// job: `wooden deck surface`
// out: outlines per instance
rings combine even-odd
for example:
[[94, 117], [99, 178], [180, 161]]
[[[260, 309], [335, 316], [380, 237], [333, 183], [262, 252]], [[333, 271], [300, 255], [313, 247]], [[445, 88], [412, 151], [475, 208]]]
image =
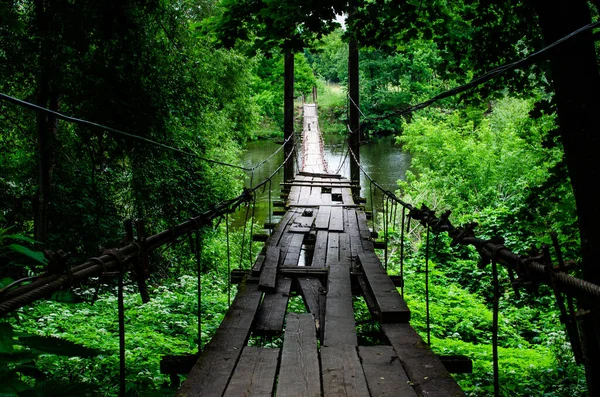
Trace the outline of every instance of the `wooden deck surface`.
[[[351, 181], [336, 175], [326, 175], [317, 162], [305, 160], [305, 166], [292, 183], [284, 186], [288, 191], [287, 211], [270, 235], [249, 277], [244, 280], [227, 315], [179, 391], [178, 396], [354, 396], [464, 396], [463, 392], [441, 363], [410, 325], [410, 311], [375, 254], [365, 212], [352, 200]], [[353, 292], [363, 295], [370, 309], [372, 319], [381, 323], [380, 346], [360, 346], [356, 330]], [[302, 297], [306, 306], [298, 313], [288, 312], [288, 301], [294, 293]], [[261, 338], [268, 338], [271, 343], [260, 345]]]

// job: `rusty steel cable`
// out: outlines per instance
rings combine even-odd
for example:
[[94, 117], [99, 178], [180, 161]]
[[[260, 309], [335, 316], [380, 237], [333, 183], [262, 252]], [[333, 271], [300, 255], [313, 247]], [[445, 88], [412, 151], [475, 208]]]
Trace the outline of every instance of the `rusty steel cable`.
[[[549, 286], [554, 281], [564, 292], [572, 294], [581, 298], [587, 298], [596, 300], [596, 304], [600, 305], [600, 286], [591, 282], [571, 276], [563, 269], [551, 269], [551, 276], [544, 264], [540, 263], [536, 257], [528, 257], [520, 256], [503, 247], [497, 252], [497, 261], [501, 264], [525, 279], [532, 279], [537, 282], [543, 282]], [[447, 232], [453, 239], [453, 244], [471, 245], [475, 247], [481, 256], [490, 259], [497, 244], [474, 236], [472, 230], [468, 225], [464, 227], [454, 227], [448, 219], [450, 212], [448, 211], [439, 218], [435, 216], [433, 211], [424, 206], [420, 209], [400, 199], [393, 193], [385, 189], [380, 185], [369, 175], [361, 164], [357, 162], [360, 169], [370, 182], [385, 195], [408, 210], [408, 222], [410, 226], [411, 219], [419, 220], [423, 226], [431, 225], [438, 232]], [[356, 162], [356, 157], [350, 148], [350, 153]]]

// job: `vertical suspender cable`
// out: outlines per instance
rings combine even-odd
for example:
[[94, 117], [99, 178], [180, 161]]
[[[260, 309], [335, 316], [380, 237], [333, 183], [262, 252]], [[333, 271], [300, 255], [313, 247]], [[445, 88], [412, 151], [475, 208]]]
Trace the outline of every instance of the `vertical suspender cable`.
[[126, 380], [125, 349], [125, 336], [124, 301], [124, 271], [123, 264], [120, 263], [118, 282], [118, 312], [119, 334], [119, 359], [120, 363], [119, 386], [119, 396], [124, 397], [126, 393]]
[[202, 277], [202, 268], [201, 264], [202, 248], [202, 241], [200, 229], [197, 229], [195, 234], [196, 234], [195, 254], [196, 258], [197, 268], [197, 283], [198, 281], [197, 290], [197, 303], [198, 307], [197, 311], [198, 317], [198, 352], [200, 353], [202, 349], [202, 283], [201, 285]]
[[426, 312], [427, 334], [427, 344], [431, 346], [430, 336], [431, 332], [430, 323], [429, 288], [429, 258], [430, 228], [427, 224], [426, 241], [425, 266], [425, 284], [426, 306]]
[[229, 228], [229, 213], [227, 212], [225, 213], [226, 219], [226, 234], [227, 256], [227, 281], [228, 303], [228, 308], [231, 304], [231, 282], [230, 278], [231, 266], [230, 243]]
[[389, 209], [389, 202], [386, 195], [383, 195], [382, 200], [384, 215], [384, 245], [385, 243], [384, 250], [384, 267], [387, 274], [388, 264], [388, 251], [387, 247], [388, 241], [388, 233], [389, 221], [388, 217]]
[[404, 246], [405, 242], [404, 239], [405, 235], [405, 231], [406, 207], [403, 206], [402, 209], [401, 233], [401, 237], [400, 258], [400, 274], [402, 283], [401, 288], [401, 292], [403, 298], [404, 296]]
[[497, 267], [496, 256], [497, 249], [495, 249], [492, 255], [491, 266], [492, 266], [493, 286], [494, 297], [493, 298], [493, 313], [492, 336], [493, 362], [494, 397], [499, 397], [500, 393], [499, 387], [499, 374], [498, 351], [498, 327], [499, 305], [499, 287]]
[[250, 231], [249, 246], [249, 269], [252, 269], [253, 265], [253, 254], [252, 256], [253, 250], [253, 228], [255, 220], [256, 195], [257, 194], [253, 194], [252, 210], [251, 221]]

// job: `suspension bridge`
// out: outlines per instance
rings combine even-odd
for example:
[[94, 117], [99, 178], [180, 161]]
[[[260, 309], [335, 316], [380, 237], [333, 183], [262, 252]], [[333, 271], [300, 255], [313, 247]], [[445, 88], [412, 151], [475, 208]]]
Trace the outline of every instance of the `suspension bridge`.
[[[206, 347], [178, 392], [179, 396], [289, 396], [458, 396], [463, 394], [440, 360], [410, 325], [410, 311], [376, 254], [365, 211], [354, 200], [352, 194], [353, 182], [336, 174], [328, 174], [324, 157], [315, 104], [304, 104], [302, 168], [293, 180], [284, 184], [287, 211], [273, 230], [251, 271], [243, 280], [235, 299], [215, 335]], [[352, 299], [355, 295], [363, 295], [373, 316], [380, 324], [387, 343], [373, 346], [359, 346]], [[247, 346], [250, 335], [261, 336], [282, 336], [282, 348]], [[289, 296], [294, 288], [301, 295], [306, 306], [306, 313], [287, 312]]]
[[[405, 222], [419, 222], [426, 230], [425, 276], [427, 281], [430, 234], [448, 233], [453, 243], [473, 246], [481, 256], [481, 267], [491, 265], [492, 285], [494, 290], [492, 331], [494, 390], [499, 393], [498, 360], [498, 302], [500, 298], [497, 265], [506, 266], [513, 286], [533, 289], [541, 283], [552, 289], [577, 362], [595, 363], [596, 357], [587, 355], [579, 337], [582, 332], [597, 336], [597, 330], [582, 327], [594, 314], [589, 310], [575, 309], [574, 298], [585, 307], [597, 308], [600, 301], [600, 286], [569, 274], [576, 264], [566, 262], [557, 254], [557, 265], [553, 264], [547, 247], [528, 256], [515, 254], [503, 246], [501, 240], [476, 238], [473, 223], [457, 228], [449, 220], [450, 211], [438, 216], [426, 206], [415, 207], [382, 188], [361, 166], [357, 146], [349, 143], [346, 158], [367, 177], [371, 187], [379, 190], [385, 201], [384, 225], [401, 224], [400, 277], [389, 277], [386, 270], [387, 249], [383, 263], [375, 253], [376, 243], [358, 194], [360, 190], [355, 173], [350, 180], [330, 171], [323, 155], [323, 140], [319, 130], [316, 104], [304, 104], [301, 165], [298, 174], [282, 182], [285, 211], [278, 224], [266, 227], [270, 232], [263, 248], [250, 269], [231, 273], [230, 280], [239, 283], [238, 291], [215, 335], [199, 354], [185, 357], [165, 357], [160, 370], [171, 375], [176, 384], [179, 374], [190, 374], [179, 389], [178, 396], [457, 396], [464, 394], [449, 372], [468, 372], [469, 361], [436, 356], [429, 347], [429, 301], [426, 297], [427, 344], [410, 325], [411, 313], [397, 288], [403, 286], [402, 268]], [[150, 299], [146, 283], [149, 272], [148, 255], [157, 248], [175, 244], [183, 238], [196, 234], [195, 250], [198, 259], [201, 251], [201, 229], [245, 204], [250, 207], [258, 189], [271, 188], [272, 177], [298, 157], [292, 133], [276, 152], [252, 168], [246, 168], [203, 157], [192, 151], [174, 147], [109, 127], [68, 116], [0, 93], [1, 100], [70, 122], [124, 136], [214, 164], [253, 172], [285, 147], [285, 160], [268, 178], [246, 189], [241, 194], [162, 232], [147, 237], [142, 222], [126, 224], [126, 239], [121, 247], [106, 250], [100, 255], [75, 266], [68, 265], [67, 256], [60, 250], [50, 256], [50, 271], [18, 280], [0, 290], [0, 317], [86, 279], [103, 275], [118, 276], [118, 308], [120, 367], [120, 393], [125, 396], [125, 308], [123, 302], [124, 278], [128, 272], [136, 282], [145, 303]], [[581, 33], [599, 26], [600, 22], [594, 22], [518, 61], [501, 66], [459, 87], [451, 89], [424, 102], [398, 112], [407, 113], [426, 107], [439, 100], [469, 89], [513, 69], [543, 57], [548, 51]], [[379, 332], [375, 344], [363, 345], [357, 334], [356, 297], [363, 297]], [[288, 312], [290, 296], [295, 293], [302, 296], [305, 309]], [[358, 143], [356, 125], [351, 122], [348, 136]], [[262, 338], [277, 338], [281, 343], [261, 344]], [[351, 113], [361, 110], [351, 96]], [[401, 209], [401, 222], [395, 220], [398, 205]], [[202, 298], [199, 266], [198, 300]], [[202, 326], [198, 324], [200, 347]]]

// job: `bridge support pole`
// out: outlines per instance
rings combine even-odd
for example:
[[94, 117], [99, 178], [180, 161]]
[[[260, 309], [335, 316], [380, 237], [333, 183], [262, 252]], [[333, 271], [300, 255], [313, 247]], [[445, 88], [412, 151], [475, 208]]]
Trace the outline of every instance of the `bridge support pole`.
[[288, 181], [294, 178], [294, 161], [292, 152], [295, 144], [293, 134], [294, 136], [294, 55], [292, 51], [286, 49], [284, 56], [284, 137], [286, 141], [284, 148], [284, 159], [288, 159], [284, 166], [284, 181]]
[[358, 43], [356, 39], [352, 38], [349, 43], [348, 73], [349, 87], [349, 96], [350, 100], [349, 107], [349, 127], [348, 144], [355, 156], [350, 156], [350, 175], [352, 182], [356, 183], [357, 187], [352, 189], [353, 195], [356, 200], [360, 195], [360, 171], [359, 167], [360, 157], [360, 138], [359, 99], [359, 60]]

